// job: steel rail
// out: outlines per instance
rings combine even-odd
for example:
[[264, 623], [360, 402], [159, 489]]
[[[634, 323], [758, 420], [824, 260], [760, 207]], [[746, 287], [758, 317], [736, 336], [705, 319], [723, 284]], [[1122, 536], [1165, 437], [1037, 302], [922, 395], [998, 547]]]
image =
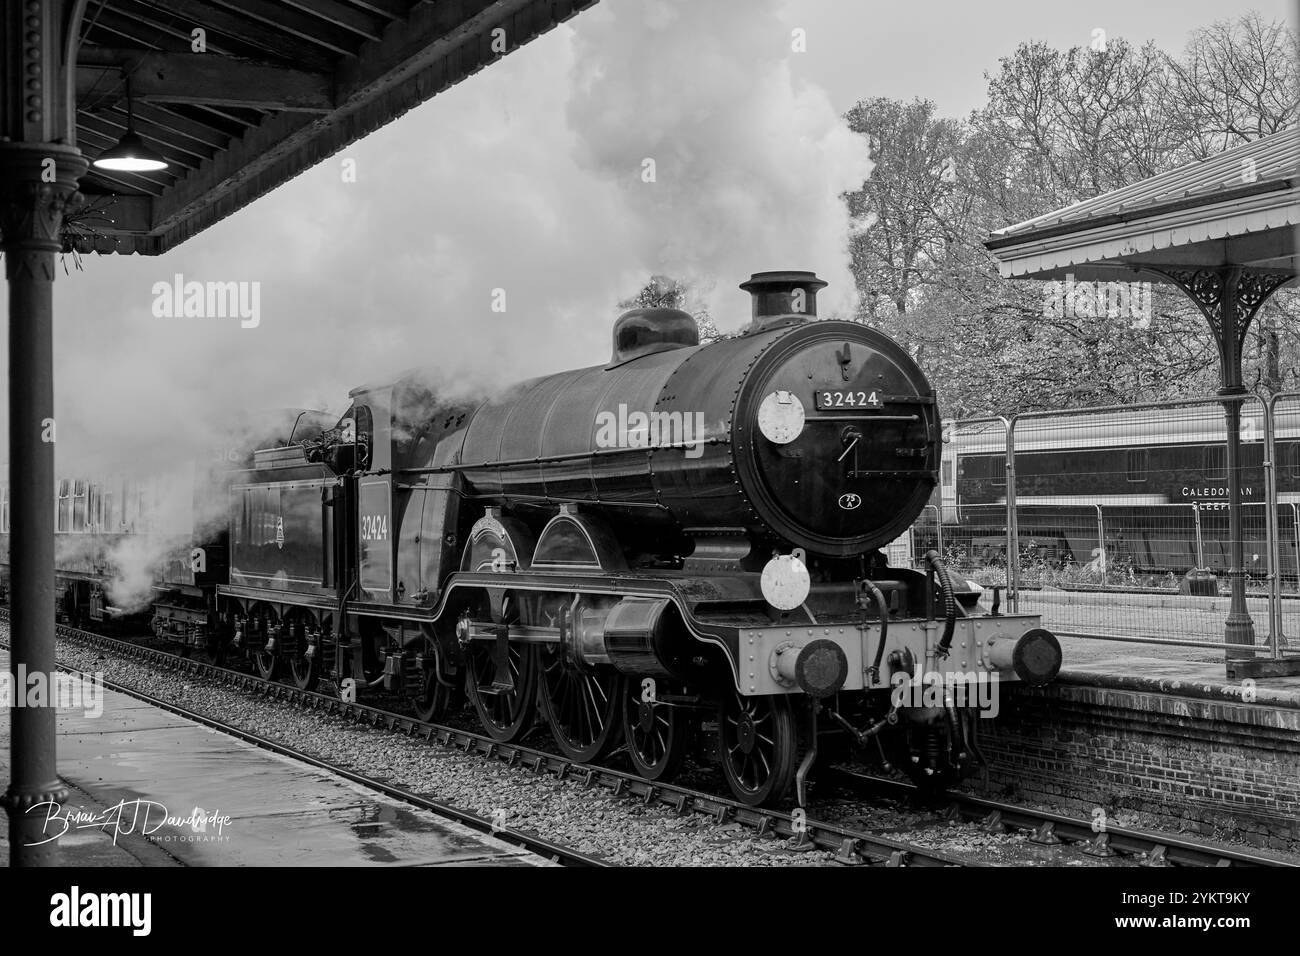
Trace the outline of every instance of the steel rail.
[[[945, 814], [949, 819], [981, 823], [993, 831], [1012, 830], [1031, 832], [1030, 841], [1043, 845], [1069, 844], [1081, 845], [1082, 852], [1098, 857], [1145, 855], [1147, 866], [1170, 865], [1192, 867], [1294, 867], [1300, 864], [1257, 853], [1187, 839], [1181, 836], [1153, 831], [1142, 831], [1105, 824], [1096, 828], [1093, 821], [988, 799], [950, 790], [935, 798], [947, 801]], [[881, 797], [907, 799], [919, 796], [918, 788], [911, 784], [836, 767], [831, 774], [848, 789]]]
[[[565, 866], [592, 867], [609, 867], [609, 862], [548, 840], [529, 832], [494, 825], [493, 821], [468, 811], [390, 784], [316, 757], [274, 740], [248, 731], [236, 725], [216, 719], [116, 682], [101, 678], [84, 671], [60, 664], [59, 671], [83, 679], [98, 680], [105, 687], [176, 715], [245, 741], [266, 750], [319, 768], [390, 797], [493, 836], [505, 843], [515, 845]], [[8, 641], [0, 639], [0, 648], [9, 649]], [[8, 621], [7, 612], [0, 620]]]

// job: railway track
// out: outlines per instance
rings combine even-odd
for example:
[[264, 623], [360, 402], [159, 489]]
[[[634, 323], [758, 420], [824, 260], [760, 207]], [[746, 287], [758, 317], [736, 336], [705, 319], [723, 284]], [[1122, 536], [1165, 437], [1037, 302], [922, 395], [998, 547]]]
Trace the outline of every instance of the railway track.
[[[1193, 841], [1173, 834], [1134, 830], [1108, 824], [1094, 828], [1094, 821], [983, 798], [955, 791], [948, 791], [933, 800], [944, 803], [943, 816], [952, 821], [978, 823], [993, 832], [1018, 831], [1028, 833], [1030, 842], [1045, 846], [1076, 845], [1083, 853], [1100, 858], [1141, 858], [1145, 866], [1230, 867], [1291, 867], [1297, 865], [1267, 855]], [[918, 789], [912, 784], [836, 767], [829, 771], [828, 778], [865, 797], [906, 800], [919, 798]]]
[[[680, 814], [702, 814], [719, 823], [739, 823], [758, 834], [794, 838], [796, 848], [832, 850], [838, 862], [849, 865], [920, 866], [984, 866], [948, 852], [775, 809], [750, 807], [725, 797], [671, 784], [654, 783], [609, 767], [575, 763], [562, 756], [519, 744], [503, 743], [474, 732], [292, 686], [132, 642], [58, 624], [57, 636], [86, 646], [99, 647], [146, 664], [211, 679], [223, 685], [379, 729], [424, 740], [444, 748], [567, 780], [586, 789], [604, 789], [616, 797], [638, 800], [646, 806], [664, 806]], [[1141, 858], [1147, 866], [1242, 867], [1294, 865], [1268, 856], [1189, 840], [1175, 835], [1106, 826], [1105, 832], [1094, 832], [1092, 821], [950, 791], [943, 795], [942, 819], [979, 823], [991, 831], [1024, 831], [1040, 845], [1074, 844], [1093, 857]], [[107, 686], [272, 750], [340, 774], [371, 787], [571, 865], [607, 865], [601, 862], [524, 832], [494, 827], [488, 819], [362, 776], [283, 745], [106, 681]], [[836, 767], [831, 769], [827, 779], [865, 797], [915, 801], [919, 793], [913, 785]], [[0, 623], [8, 623], [8, 610], [0, 607]]]
[[[107, 679], [102, 679], [103, 686], [153, 706], [253, 744], [266, 750], [319, 768], [443, 818], [457, 822], [565, 866], [582, 867], [604, 867], [609, 865], [606, 861], [528, 832], [497, 825], [492, 821], [468, 811], [387, 783], [319, 758], [264, 736], [252, 733], [234, 724], [219, 720]], [[59, 670], [70, 675], [87, 679], [93, 676], [81, 670], [59, 665]], [[60, 636], [75, 640], [86, 633], [59, 626]], [[8, 614], [5, 610], [0, 616], [0, 622], [8, 622]], [[0, 648], [9, 649], [9, 643], [0, 639]], [[71, 637], [66, 631], [71, 631], [78, 637]]]
[[[430, 722], [314, 691], [308, 691], [168, 652], [58, 624], [56, 636], [89, 647], [96, 647], [151, 666], [167, 668], [181, 674], [204, 677], [223, 685], [379, 729], [420, 739], [452, 751], [500, 761], [539, 774], [547, 774], [588, 790], [601, 789], [616, 797], [639, 800], [646, 807], [666, 807], [680, 815], [701, 814], [720, 824], [738, 823], [759, 835], [793, 838], [795, 848], [833, 851], [838, 861], [847, 865], [914, 866], [986, 866], [944, 851], [767, 808], [753, 808], [725, 797], [670, 784], [648, 782], [634, 775], [603, 766], [575, 763], [561, 756], [518, 744], [503, 743], [465, 729]], [[337, 772], [350, 773], [280, 744], [153, 699], [124, 687], [113, 688], [255, 743]], [[490, 821], [468, 813], [462, 822], [491, 831]], [[495, 829], [496, 836], [526, 839], [531, 835]], [[8, 611], [0, 607], [0, 623], [8, 623]], [[394, 793], [399, 798], [427, 799], [413, 794]], [[543, 854], [565, 852], [557, 846]], [[590, 857], [585, 865], [600, 865]], [[428, 808], [439, 812], [434, 800]], [[368, 785], [378, 781], [357, 780]]]

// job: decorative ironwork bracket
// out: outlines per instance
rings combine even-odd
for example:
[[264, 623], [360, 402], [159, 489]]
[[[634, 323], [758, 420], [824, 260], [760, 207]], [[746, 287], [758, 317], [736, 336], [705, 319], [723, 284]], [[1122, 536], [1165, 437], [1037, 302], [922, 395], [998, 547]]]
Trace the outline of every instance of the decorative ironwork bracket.
[[1248, 272], [1238, 266], [1230, 266], [1192, 270], [1142, 266], [1145, 270], [1162, 275], [1181, 289], [1199, 308], [1211, 326], [1220, 352], [1222, 380], [1225, 389], [1237, 390], [1242, 387], [1241, 358], [1246, 335], [1259, 308], [1277, 289], [1296, 276], [1290, 272]]

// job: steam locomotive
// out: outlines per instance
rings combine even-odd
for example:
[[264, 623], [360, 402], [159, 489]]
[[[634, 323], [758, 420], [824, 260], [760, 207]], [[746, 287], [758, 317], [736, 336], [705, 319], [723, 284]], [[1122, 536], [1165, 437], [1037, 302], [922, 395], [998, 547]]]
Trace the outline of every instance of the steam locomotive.
[[622, 748], [640, 776], [667, 781], [691, 753], [719, 761], [734, 796], [751, 806], [805, 795], [816, 759], [847, 744], [872, 747], [920, 781], [948, 782], [979, 760], [977, 707], [961, 692], [974, 683], [1046, 683], [1060, 670], [1060, 645], [1035, 616], [1003, 614], [952, 578], [934, 553], [922, 571], [889, 567], [880, 549], [910, 526], [936, 486], [942, 445], [934, 391], [906, 352], [881, 333], [856, 323], [817, 319], [816, 296], [825, 283], [807, 272], [767, 272], [741, 284], [752, 297], [752, 322], [741, 334], [702, 346], [693, 316], [673, 309], [636, 309], [616, 320], [609, 362], [528, 381], [483, 402], [442, 398], [416, 375], [351, 391], [352, 406], [333, 427], [311, 428], [262, 449], [224, 479], [231, 506], [228, 525], [168, 565], [157, 585], [152, 620], [158, 634], [219, 659], [247, 658], [262, 675], [312, 689], [325, 679], [346, 695], [378, 688], [408, 698], [423, 719], [435, 719], [467, 697], [486, 733], [501, 741], [519, 740], [541, 720], [569, 759], [591, 763]]

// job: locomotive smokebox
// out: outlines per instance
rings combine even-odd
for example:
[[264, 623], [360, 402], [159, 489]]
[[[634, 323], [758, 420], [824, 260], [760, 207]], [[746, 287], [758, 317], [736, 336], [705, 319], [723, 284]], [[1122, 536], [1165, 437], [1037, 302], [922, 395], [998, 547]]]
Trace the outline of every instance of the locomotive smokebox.
[[816, 300], [817, 292], [828, 285], [813, 272], [799, 271], [757, 272], [739, 287], [752, 295], [752, 332], [783, 324], [792, 324], [817, 318]]

